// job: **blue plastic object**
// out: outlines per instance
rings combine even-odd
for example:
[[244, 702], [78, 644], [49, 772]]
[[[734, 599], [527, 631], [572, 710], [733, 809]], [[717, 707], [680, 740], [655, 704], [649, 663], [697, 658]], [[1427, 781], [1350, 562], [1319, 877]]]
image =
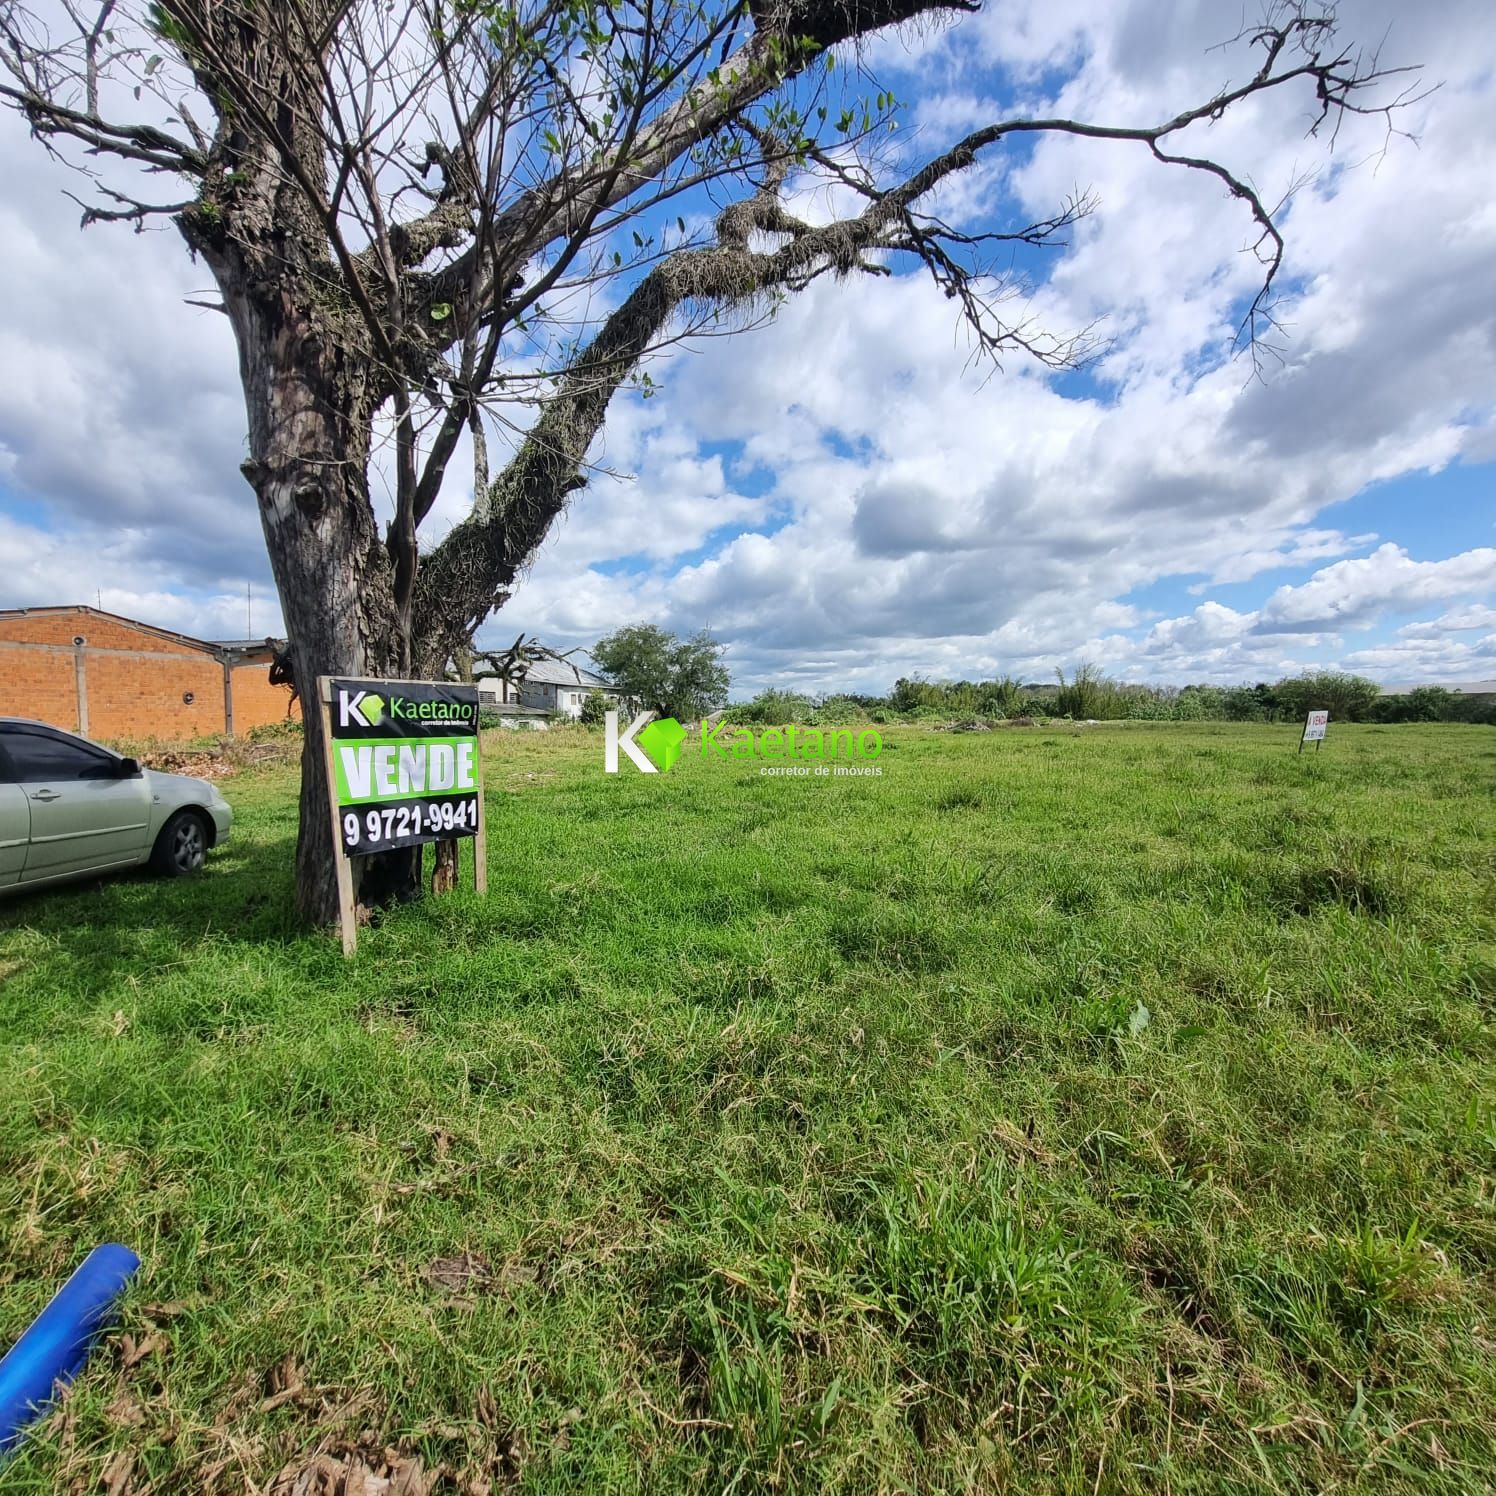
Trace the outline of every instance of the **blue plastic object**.
[[54, 1396], [57, 1385], [71, 1382], [88, 1358], [95, 1336], [108, 1324], [113, 1307], [140, 1262], [136, 1254], [120, 1244], [107, 1244], [94, 1248], [0, 1363], [0, 1457], [20, 1442], [26, 1424], [39, 1415]]

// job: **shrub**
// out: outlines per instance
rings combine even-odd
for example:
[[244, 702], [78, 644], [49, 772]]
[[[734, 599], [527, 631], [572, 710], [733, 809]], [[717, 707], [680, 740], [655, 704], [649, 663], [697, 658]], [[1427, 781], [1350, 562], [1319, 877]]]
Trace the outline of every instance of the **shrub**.
[[1455, 695], [1449, 720], [1475, 724], [1496, 726], [1496, 694]]
[[729, 714], [734, 722], [774, 725], [793, 723], [811, 725], [815, 707], [809, 697], [798, 693], [771, 688], [761, 692], [749, 702], [732, 707]]
[[1220, 715], [1229, 721], [1265, 721], [1274, 720], [1276, 716], [1276, 699], [1272, 698], [1270, 688], [1263, 684], [1251, 687], [1245, 685], [1228, 688], [1220, 693]]
[[1062, 670], [1056, 670], [1058, 685], [1054, 703], [1054, 714], [1078, 720], [1112, 720], [1128, 716], [1128, 699], [1117, 683], [1107, 677], [1094, 665], [1083, 663], [1078, 665], [1067, 684]]
[[1022, 686], [1016, 679], [1006, 676], [993, 680], [979, 683], [976, 690], [975, 709], [981, 716], [1009, 718], [1020, 715], [1022, 708]]
[[1173, 720], [1175, 716], [1175, 700], [1171, 692], [1149, 690], [1137, 692], [1131, 696], [1128, 702], [1127, 716], [1130, 720], [1153, 721]]
[[584, 725], [590, 727], [599, 727], [604, 725], [606, 713], [609, 707], [607, 699], [600, 690], [594, 688], [588, 692], [582, 703], [578, 720]]
[[303, 736], [303, 721], [299, 718], [287, 718], [279, 721], [257, 725], [249, 730], [245, 737], [252, 743], [276, 742]]
[[1282, 679], [1275, 684], [1274, 694], [1288, 719], [1302, 719], [1311, 710], [1329, 710], [1332, 721], [1360, 721], [1369, 719], [1380, 689], [1376, 683], [1366, 678], [1338, 672], [1323, 671]]
[[812, 725], [835, 726], [857, 724], [871, 720], [866, 705], [860, 699], [847, 695], [833, 695], [823, 699], [814, 709]]

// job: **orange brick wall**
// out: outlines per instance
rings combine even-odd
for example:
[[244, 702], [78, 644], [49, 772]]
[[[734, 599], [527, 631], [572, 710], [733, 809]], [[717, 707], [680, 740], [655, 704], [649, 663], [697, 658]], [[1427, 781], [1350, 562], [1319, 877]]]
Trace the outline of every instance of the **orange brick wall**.
[[[151, 738], [174, 742], [225, 732], [224, 666], [210, 648], [82, 609], [0, 616], [0, 715], [33, 717], [70, 730], [84, 730], [78, 709], [75, 637], [82, 635], [87, 701], [87, 735], [102, 740]], [[233, 670], [235, 732], [285, 719], [288, 691], [268, 684], [268, 663], [246, 662]]]
[[[287, 707], [291, 700], [289, 688], [271, 685], [268, 678], [270, 666], [266, 663], [242, 663], [233, 667], [232, 680], [234, 725], [236, 733], [243, 733], [257, 726], [287, 721]], [[301, 714], [298, 702], [290, 706], [290, 720], [299, 721]]]
[[[85, 650], [89, 727], [88, 736], [99, 739], [142, 738], [180, 741], [224, 732], [223, 668], [212, 656], [165, 655], [155, 658], [121, 654], [109, 655]], [[185, 692], [194, 696], [191, 704], [183, 701]]]
[[76, 704], [75, 664], [72, 651], [57, 652], [34, 649], [5, 648], [0, 634], [0, 715], [32, 717], [74, 731], [78, 728]]

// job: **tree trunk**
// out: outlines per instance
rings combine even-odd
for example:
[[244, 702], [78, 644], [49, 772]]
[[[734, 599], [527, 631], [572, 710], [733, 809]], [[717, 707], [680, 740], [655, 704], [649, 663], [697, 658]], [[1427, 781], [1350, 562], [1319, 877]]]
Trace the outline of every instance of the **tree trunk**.
[[[337, 918], [335, 849], [328, 805], [318, 677], [325, 674], [380, 677], [406, 674], [394, 608], [389, 557], [378, 533], [367, 490], [374, 377], [370, 362], [351, 347], [346, 327], [331, 327], [309, 284], [294, 302], [286, 293], [286, 280], [258, 287], [231, 273], [219, 279], [237, 333], [249, 424], [249, 456], [241, 468], [255, 492], [284, 618], [305, 727], [296, 864], [296, 908], [302, 919], [320, 926]], [[355, 861], [355, 883], [387, 900], [419, 873], [419, 857], [404, 853]]]
[[459, 884], [459, 843], [455, 840], [443, 840], [435, 843], [434, 848], [435, 853], [431, 887], [433, 894], [438, 895], [453, 892]]

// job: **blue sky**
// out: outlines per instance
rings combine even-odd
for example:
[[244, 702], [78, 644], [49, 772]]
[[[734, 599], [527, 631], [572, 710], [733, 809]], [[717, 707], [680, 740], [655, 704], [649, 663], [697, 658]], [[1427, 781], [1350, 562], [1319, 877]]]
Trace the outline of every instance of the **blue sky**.
[[[620, 395], [593, 456], [598, 468], [487, 635], [507, 641], [523, 628], [566, 648], [643, 618], [686, 632], [708, 625], [727, 643], [738, 695], [763, 687], [883, 690], [899, 675], [1049, 677], [1086, 659], [1130, 680], [1267, 680], [1307, 665], [1348, 667], [1390, 682], [1496, 677], [1496, 221], [1488, 202], [1496, 161], [1496, 24], [1475, 0], [1424, 7], [1360, 0], [1339, 7], [1345, 36], [1382, 45], [1384, 63], [1420, 62], [1439, 90], [1400, 119], [1415, 142], [1356, 121], [1330, 151], [1305, 136], [1307, 98], [1256, 103], [1182, 142], [1220, 155], [1270, 199], [1304, 179], [1282, 220], [1288, 240], [1286, 338], [1258, 380], [1230, 348], [1241, 306], [1256, 284], [1249, 221], [1216, 185], [1157, 165], [1140, 148], [1049, 137], [997, 154], [941, 191], [940, 211], [964, 229], [1006, 227], [1049, 213], [1075, 188], [1091, 188], [1099, 206], [1064, 253], [1022, 260], [1019, 310], [1059, 333], [1097, 323], [1107, 351], [1083, 372], [1055, 376], [1014, 355], [997, 374], [973, 367], [949, 303], [911, 266], [891, 279], [819, 280], [762, 328], [672, 351], [654, 364], [655, 398]], [[0, 254], [8, 268], [0, 299], [0, 606], [82, 601], [210, 637], [244, 633], [246, 585], [256, 593], [255, 633], [280, 627], [252, 498], [238, 471], [245, 431], [234, 352], [222, 319], [182, 304], [207, 283], [172, 235], [78, 228], [66, 178], [10, 117], [0, 118]], [[1219, 5], [1135, 0], [1014, 0], [944, 28], [873, 40], [860, 62], [902, 105], [887, 170], [907, 169], [977, 124], [1038, 110], [1127, 125], [1164, 119], [1245, 71]], [[472, 501], [460, 457], [430, 524], [437, 535]], [[839, 206], [821, 183], [792, 182], [793, 211], [823, 218]], [[671, 208], [701, 227], [711, 205], [689, 200]]]

